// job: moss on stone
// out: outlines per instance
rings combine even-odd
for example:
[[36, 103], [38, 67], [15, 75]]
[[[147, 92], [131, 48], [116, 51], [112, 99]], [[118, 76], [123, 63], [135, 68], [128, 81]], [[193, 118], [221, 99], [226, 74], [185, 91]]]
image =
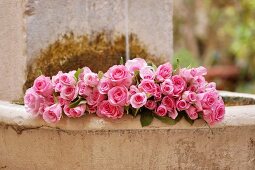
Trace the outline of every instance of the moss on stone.
[[[98, 72], [100, 70], [105, 72], [109, 67], [115, 64], [119, 63], [121, 57], [125, 58], [125, 36], [123, 35], [116, 36], [112, 39], [106, 32], [101, 32], [91, 36], [86, 35], [80, 36], [76, 36], [72, 33], [65, 34], [58, 40], [51, 44], [45, 49], [43, 49], [39, 55], [35, 59], [28, 67], [27, 80], [24, 85], [23, 89], [25, 90], [32, 86], [32, 84], [35, 78], [42, 74], [49, 76], [55, 75], [59, 71], [67, 72], [71, 70], [75, 70], [82, 67], [87, 66], [91, 68], [94, 72]], [[148, 53], [148, 52], [144, 44], [141, 43], [136, 35], [130, 34], [129, 38], [130, 46], [130, 54], [131, 58], [140, 57], [152, 62], [156, 64], [160, 64], [164, 62], [163, 58], [156, 57]]]

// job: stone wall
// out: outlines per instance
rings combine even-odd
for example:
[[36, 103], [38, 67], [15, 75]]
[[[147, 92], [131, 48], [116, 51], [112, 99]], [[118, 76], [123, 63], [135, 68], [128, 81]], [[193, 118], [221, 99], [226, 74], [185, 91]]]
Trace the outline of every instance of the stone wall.
[[[99, 63], [98, 67], [101, 68], [102, 63], [107, 67], [118, 62], [120, 55], [126, 56], [128, 50], [132, 57], [140, 56], [144, 57], [150, 55], [153, 61], [164, 61], [169, 60], [172, 55], [172, 0], [138, 0], [78, 0], [74, 1], [64, 0], [10, 0], [10, 1], [0, 1], [0, 22], [1, 26], [0, 35], [0, 57], [1, 61], [0, 66], [0, 78], [3, 83], [0, 86], [0, 99], [10, 101], [22, 97], [23, 90], [30, 86], [33, 79], [43, 68], [44, 64], [47, 69], [59, 65], [56, 69], [62, 69], [63, 63], [70, 62], [70, 58], [89, 58], [88, 60], [82, 60], [83, 64], [90, 66]], [[93, 57], [89, 59], [90, 53], [73, 49], [74, 46], [82, 49], [86, 49], [82, 40], [86, 39], [86, 42], [97, 41], [98, 34], [103, 34], [103, 38], [100, 42], [105, 43], [108, 48], [116, 38], [118, 43], [112, 44], [113, 48], [118, 48], [117, 52], [112, 52], [108, 50], [107, 56], [97, 54], [98, 58]], [[49, 56], [56, 57], [57, 63], [51, 64], [49, 59], [46, 57], [41, 67], [39, 66], [38, 58], [43, 58], [45, 53]], [[73, 41], [66, 46], [67, 37], [72, 35]], [[132, 35], [135, 35], [138, 46], [133, 43]], [[92, 50], [99, 52], [103, 49], [97, 48], [98, 44]], [[31, 78], [26, 75], [36, 74]], [[47, 71], [42, 73], [47, 75]], [[127, 46], [129, 43], [134, 45]], [[30, 82], [25, 81], [29, 79]]]
[[[201, 120], [196, 120], [192, 126], [183, 119], [175, 125], [171, 125], [164, 124], [155, 119], [150, 126], [141, 128], [139, 117], [134, 118], [128, 115], [118, 120], [111, 120], [97, 117], [94, 115], [87, 115], [78, 119], [63, 118], [58, 124], [47, 124], [41, 119], [33, 119], [25, 110], [23, 106], [14, 105], [7, 102], [0, 102], [0, 168], [11, 169], [103, 169], [121, 169], [125, 170], [142, 169], [146, 170], [167, 169], [255, 169], [255, 105], [245, 106], [235, 106], [227, 107], [225, 118], [222, 123], [216, 125], [210, 128]], [[230, 96], [250, 98], [255, 99], [255, 95], [250, 95], [231, 93], [221, 93], [225, 96]]]

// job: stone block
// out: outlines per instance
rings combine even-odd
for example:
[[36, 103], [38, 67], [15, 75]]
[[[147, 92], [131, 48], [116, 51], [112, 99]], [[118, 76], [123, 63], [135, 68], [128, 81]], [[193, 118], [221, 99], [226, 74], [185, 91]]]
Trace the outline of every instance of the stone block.
[[0, 99], [7, 100], [11, 100], [19, 98], [23, 94], [22, 87], [26, 80], [26, 67], [27, 57], [25, 49], [26, 49], [25, 38], [25, 31], [24, 16], [23, 14], [25, 6], [25, 1], [13, 0], [8, 1], [0, 1], [0, 61], [0, 82], [1, 80], [0, 89]]
[[172, 17], [173, 13], [172, 8], [173, 4], [172, 0], [159, 0], [161, 1], [153, 0], [128, 0], [128, 20], [129, 32], [137, 34], [140, 41], [144, 43], [150, 52], [156, 56], [163, 56], [164, 60], [170, 60], [172, 56], [173, 52], [173, 43], [172, 28], [173, 30], [172, 23]]
[[[255, 169], [255, 105], [243, 106], [235, 106], [227, 107], [224, 121], [210, 128], [201, 120], [196, 120], [192, 126], [183, 119], [175, 125], [166, 125], [155, 119], [149, 127], [141, 127], [139, 117], [134, 118], [127, 115], [118, 120], [112, 120], [99, 118], [94, 115], [87, 115], [78, 119], [63, 118], [58, 124], [47, 124], [41, 119], [33, 119], [25, 111], [24, 106], [13, 105], [6, 102], [0, 102], [0, 168], [13, 169], [98, 169], [112, 170], [155, 169]], [[250, 95], [230, 93], [222, 93], [227, 96], [251, 98], [255, 99], [255, 95]]]
[[125, 57], [129, 50], [133, 57], [137, 56], [146, 58], [148, 56], [156, 62], [169, 60], [172, 55], [172, 0], [142, 0], [138, 1], [132, 0], [78, 0], [74, 1], [64, 0], [26, 0], [22, 1], [16, 0], [0, 1], [0, 21], [1, 25], [0, 36], [0, 55], [1, 59], [0, 68], [2, 84], [0, 86], [0, 99], [11, 101], [22, 97], [23, 91], [32, 85], [34, 78], [38, 76], [40, 71], [44, 74], [50, 76], [60, 70], [66, 71], [87, 65], [95, 71], [101, 69], [104, 71], [112, 65], [118, 63], [121, 56]]

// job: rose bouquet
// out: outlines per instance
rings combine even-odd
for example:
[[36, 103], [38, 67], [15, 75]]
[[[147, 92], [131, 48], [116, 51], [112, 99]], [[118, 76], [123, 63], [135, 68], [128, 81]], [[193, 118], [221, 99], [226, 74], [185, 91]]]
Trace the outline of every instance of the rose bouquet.
[[41, 75], [34, 82], [33, 86], [25, 92], [24, 100], [26, 111], [35, 116], [39, 116], [49, 123], [56, 123], [65, 115], [71, 118], [78, 118], [86, 114], [94, 114], [98, 116], [113, 119], [117, 119], [122, 118], [126, 113], [135, 116], [140, 115], [141, 126], [146, 126], [150, 124], [155, 117], [163, 122], [171, 125], [177, 123], [183, 116], [188, 122], [193, 123], [195, 119], [204, 119], [210, 126], [220, 121], [224, 118], [225, 108], [222, 98], [217, 92], [215, 82], [208, 83], [204, 77], [207, 72], [204, 67], [192, 68], [185, 68], [173, 70], [171, 64], [166, 63], [157, 67], [153, 64], [148, 63], [144, 60], [140, 58], [135, 58], [119, 65], [114, 65], [105, 73], [102, 72], [94, 73], [87, 67], [66, 73], [59, 71], [57, 75], [53, 76], [52, 78]]

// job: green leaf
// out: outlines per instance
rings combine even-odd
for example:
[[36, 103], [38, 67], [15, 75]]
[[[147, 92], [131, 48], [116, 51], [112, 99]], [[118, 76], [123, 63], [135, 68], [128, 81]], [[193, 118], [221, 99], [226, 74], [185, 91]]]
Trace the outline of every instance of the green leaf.
[[138, 76], [139, 74], [139, 70], [135, 70], [134, 72], [134, 76]]
[[173, 119], [177, 122], [178, 122], [182, 119], [183, 115], [184, 114], [178, 113], [178, 117], [177, 115], [176, 119]]
[[137, 116], [138, 111], [139, 113], [139, 108], [137, 109], [135, 109], [134, 114], [134, 116]]
[[152, 66], [153, 68], [153, 70], [154, 68], [156, 72], [157, 68], [157, 67], [154, 63], [150, 62], [149, 61], [148, 66]]
[[157, 69], [157, 66], [153, 63], [152, 62], [152, 66], [156, 72]]
[[82, 105], [87, 103], [87, 101], [85, 100], [84, 100], [80, 101], [81, 102], [77, 105]]
[[126, 114], [129, 114], [129, 106], [125, 106], [124, 108], [126, 112]]
[[76, 80], [77, 82], [78, 80], [78, 78], [83, 69], [78, 68], [74, 75], [74, 76]]
[[190, 119], [186, 113], [187, 112], [184, 113], [183, 111], [183, 115], [187, 122], [191, 125], [195, 124], [194, 123], [194, 120]]
[[177, 121], [169, 117], [162, 117], [155, 114], [154, 113], [154, 117], [161, 121], [161, 122], [165, 123], [169, 125], [174, 125], [178, 122]]
[[176, 61], [176, 62], [174, 66], [174, 71], [178, 71], [180, 68], [180, 60], [177, 56]]
[[103, 78], [104, 74], [102, 71], [99, 71], [98, 74], [98, 78], [101, 79]]
[[123, 65], [124, 63], [123, 57], [121, 57], [120, 60], [120, 65]]
[[80, 103], [83, 99], [84, 98], [79, 98], [75, 101], [70, 103], [69, 107], [72, 108], [74, 108], [80, 104]]
[[147, 111], [142, 112], [140, 119], [140, 124], [141, 122], [142, 127], [150, 125], [153, 119], [153, 115], [152, 112], [147, 110]]

